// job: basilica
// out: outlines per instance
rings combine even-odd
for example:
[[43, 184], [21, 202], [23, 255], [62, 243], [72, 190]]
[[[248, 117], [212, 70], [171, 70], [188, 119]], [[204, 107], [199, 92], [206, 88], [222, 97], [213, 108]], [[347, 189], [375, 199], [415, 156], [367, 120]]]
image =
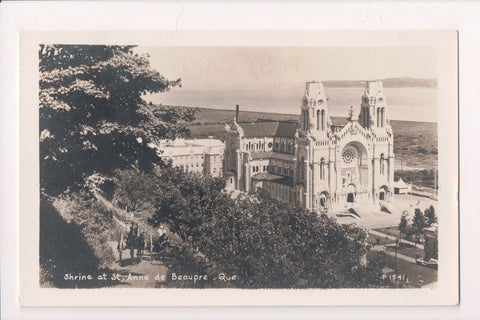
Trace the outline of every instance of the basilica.
[[232, 123], [226, 125], [226, 131], [224, 161], [224, 173], [227, 183], [227, 187], [246, 192], [261, 188], [277, 199], [301, 206], [315, 212], [324, 212], [330, 209], [340, 209], [350, 204], [361, 203], [377, 203], [390, 201], [393, 195], [394, 168], [393, 133], [390, 124], [386, 99], [381, 81], [368, 81], [361, 99], [360, 109], [356, 111], [352, 108], [345, 123], [333, 123], [329, 115], [327, 92], [321, 82], [307, 82], [300, 109], [300, 121], [271, 121], [241, 122], [239, 118], [239, 108]]

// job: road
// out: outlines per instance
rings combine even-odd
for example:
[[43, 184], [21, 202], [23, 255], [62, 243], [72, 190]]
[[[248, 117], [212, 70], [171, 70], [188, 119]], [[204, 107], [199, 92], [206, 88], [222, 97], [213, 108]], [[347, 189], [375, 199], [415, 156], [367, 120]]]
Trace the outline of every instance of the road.
[[[371, 250], [378, 251], [382, 251], [389, 255], [393, 256], [394, 257], [396, 253], [389, 250], [386, 250], [386, 246], [382, 245], [380, 245], [372, 248]], [[397, 258], [404, 260], [411, 263], [416, 264], [416, 259], [399, 253], [397, 253]]]
[[[369, 230], [368, 232], [374, 235], [389, 239], [397, 240], [398, 238], [392, 235], [390, 235], [373, 230]], [[404, 239], [400, 239], [400, 242], [414, 246], [415, 246], [415, 243]], [[424, 246], [420, 244], [416, 244], [416, 247], [420, 249], [424, 250]]]

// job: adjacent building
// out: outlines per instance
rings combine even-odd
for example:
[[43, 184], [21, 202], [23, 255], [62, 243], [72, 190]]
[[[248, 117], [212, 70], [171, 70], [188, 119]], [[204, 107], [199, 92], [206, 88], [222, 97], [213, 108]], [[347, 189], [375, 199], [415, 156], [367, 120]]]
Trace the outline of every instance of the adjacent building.
[[182, 168], [186, 172], [195, 172], [216, 177], [221, 177], [223, 173], [223, 166], [224, 146], [223, 142], [217, 139], [191, 139], [187, 140], [183, 139], [176, 139], [169, 141], [164, 141], [157, 145], [157, 149], [161, 158], [166, 162], [170, 161], [173, 166]]
[[329, 208], [342, 207], [347, 203], [388, 201], [393, 195], [394, 162], [393, 145], [393, 134], [390, 124], [386, 99], [381, 81], [369, 81], [361, 98], [360, 110], [357, 115], [352, 108], [346, 122], [340, 125], [333, 123], [329, 115], [327, 92], [321, 82], [307, 82], [300, 109], [300, 121], [241, 122], [237, 105], [237, 115], [232, 124], [226, 126], [224, 169], [228, 187], [247, 192], [260, 188], [266, 190], [272, 197], [301, 206], [313, 211], [319, 212]]

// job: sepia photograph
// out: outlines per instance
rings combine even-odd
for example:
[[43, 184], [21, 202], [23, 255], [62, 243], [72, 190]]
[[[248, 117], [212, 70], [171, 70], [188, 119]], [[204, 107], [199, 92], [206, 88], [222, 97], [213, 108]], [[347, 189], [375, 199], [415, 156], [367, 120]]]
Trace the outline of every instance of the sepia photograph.
[[479, 2], [419, 1], [279, 1], [175, 1], [130, 1], [96, 2], [4, 1], [0, 3], [0, 178], [0, 319], [83, 319], [276, 319], [479, 319], [478, 297], [480, 257], [478, 247], [478, 138], [480, 134]]
[[40, 44], [39, 49], [40, 197], [40, 287], [75, 288], [121, 287], [172, 288], [434, 288], [441, 259], [438, 254], [437, 191], [438, 187], [437, 90], [435, 52], [429, 48], [407, 48], [171, 47]]
[[[29, 305], [217, 305], [454, 304], [457, 273], [456, 221], [453, 167], [446, 168], [442, 163], [457, 161], [444, 126], [450, 126], [456, 108], [455, 79], [450, 77], [456, 63], [455, 32], [363, 33], [360, 47], [355, 32], [335, 35], [319, 34], [325, 39], [344, 39], [333, 46], [322, 40], [312, 41], [307, 37], [315, 33], [299, 33], [304, 40], [290, 45], [246, 40], [250, 34], [214, 33], [216, 40], [200, 45], [192, 40], [212, 33], [191, 33], [171, 39], [167, 32], [133, 33], [145, 38], [141, 43], [125, 40], [117, 44], [88, 33], [76, 40], [66, 34], [24, 33], [22, 74], [26, 75], [25, 93], [23, 122], [25, 174], [39, 179], [21, 188], [21, 273], [22, 299]], [[390, 40], [371, 42], [379, 36]], [[295, 38], [296, 34], [281, 33], [286, 37]], [[263, 39], [275, 39], [267, 32]], [[128, 298], [142, 297], [141, 303]]]

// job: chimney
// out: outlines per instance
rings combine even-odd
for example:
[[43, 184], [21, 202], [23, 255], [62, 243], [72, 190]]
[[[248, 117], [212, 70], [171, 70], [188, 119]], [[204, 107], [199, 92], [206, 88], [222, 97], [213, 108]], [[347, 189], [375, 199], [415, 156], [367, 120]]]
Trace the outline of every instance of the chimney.
[[239, 120], [239, 106], [237, 103], [236, 108], [236, 121], [238, 124]]

